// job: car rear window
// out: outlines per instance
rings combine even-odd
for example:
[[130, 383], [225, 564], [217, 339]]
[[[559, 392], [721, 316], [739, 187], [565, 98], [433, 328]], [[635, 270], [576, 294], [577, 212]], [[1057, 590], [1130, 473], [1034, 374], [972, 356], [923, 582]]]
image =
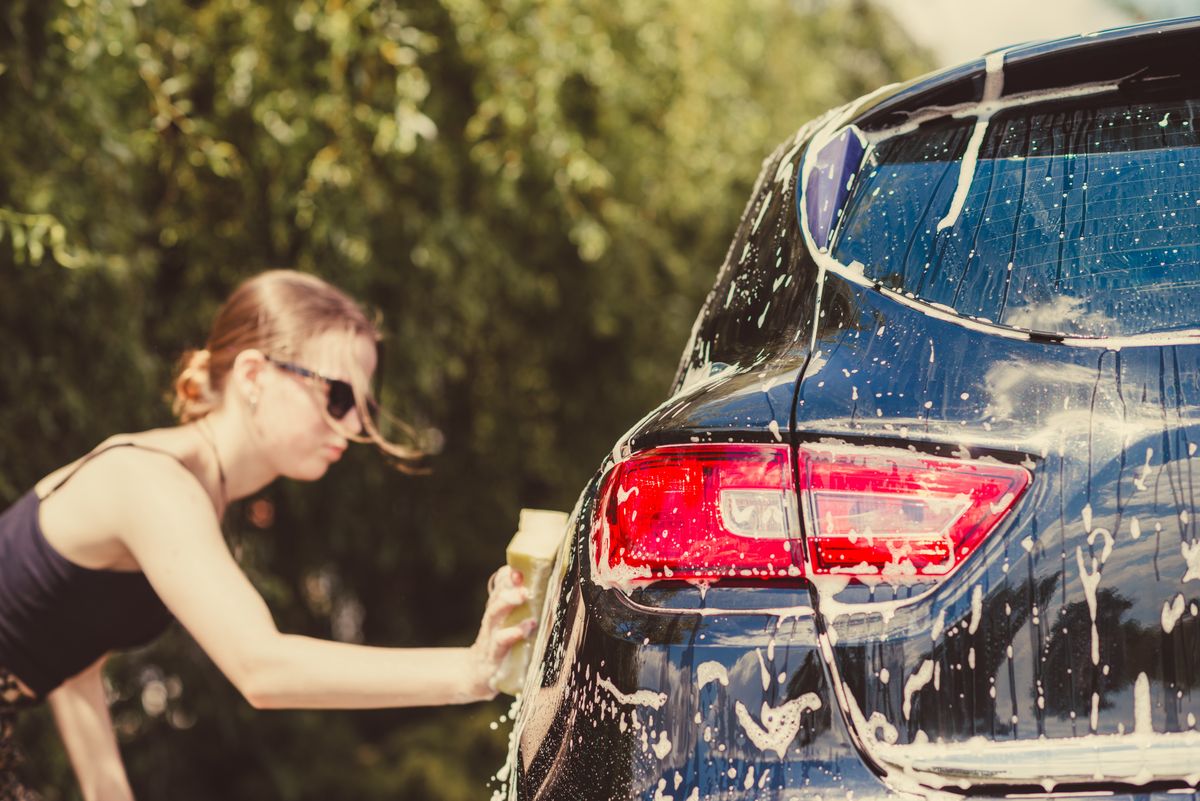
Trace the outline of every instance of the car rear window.
[[795, 189], [801, 150], [794, 140], [788, 140], [767, 159], [716, 281], [702, 311], [691, 347], [684, 354], [676, 377], [675, 390], [732, 365], [747, 365], [782, 352], [806, 347], [809, 339], [800, 335], [808, 332], [818, 269], [801, 236], [795, 207]]
[[956, 220], [938, 227], [949, 214], [976, 119], [943, 119], [877, 143], [868, 153], [844, 210], [832, 253], [844, 265], [860, 261], [868, 278], [895, 289], [1006, 326], [1077, 336], [1117, 336], [1192, 328], [1200, 322], [1200, 142], [1196, 133], [1200, 101], [1175, 99], [1140, 102], [1113, 97], [1017, 107], [996, 114], [988, 125], [966, 199]]

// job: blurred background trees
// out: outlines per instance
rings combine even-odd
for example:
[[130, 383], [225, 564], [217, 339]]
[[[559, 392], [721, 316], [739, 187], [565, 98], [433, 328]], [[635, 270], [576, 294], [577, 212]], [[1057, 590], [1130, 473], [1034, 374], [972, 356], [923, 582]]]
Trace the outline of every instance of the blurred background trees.
[[[278, 484], [230, 511], [226, 527], [230, 543], [285, 631], [388, 645], [466, 644], [474, 638], [488, 573], [501, 562], [521, 506], [567, 509], [618, 435], [661, 400], [763, 158], [801, 123], [832, 105], [924, 70], [927, 60], [873, 4], [811, 0], [323, 0], [8, 0], [0, 9], [0, 501], [7, 505], [39, 477], [115, 432], [171, 424], [165, 393], [180, 352], [203, 343], [214, 308], [240, 280], [266, 267], [288, 266], [319, 273], [379, 311], [384, 332], [381, 391], [385, 406], [445, 439], [430, 476], [403, 477], [372, 452], [354, 453], [317, 485]], [[505, 749], [504, 700], [462, 709], [361, 712], [253, 712], [178, 628], [151, 648], [115, 659], [110, 674], [116, 723], [135, 789], [142, 799], [483, 799]], [[22, 722], [28, 777], [52, 799], [79, 797], [45, 710]]]

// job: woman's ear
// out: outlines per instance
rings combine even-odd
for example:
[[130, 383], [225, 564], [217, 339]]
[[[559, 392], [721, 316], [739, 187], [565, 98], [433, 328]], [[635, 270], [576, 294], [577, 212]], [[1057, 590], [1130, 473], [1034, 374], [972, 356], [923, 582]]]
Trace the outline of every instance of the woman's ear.
[[246, 404], [253, 411], [256, 407], [262, 391], [262, 382], [264, 373], [268, 365], [265, 355], [259, 349], [247, 349], [240, 352], [235, 358], [229, 377], [229, 383], [225, 391], [232, 390], [240, 402]]

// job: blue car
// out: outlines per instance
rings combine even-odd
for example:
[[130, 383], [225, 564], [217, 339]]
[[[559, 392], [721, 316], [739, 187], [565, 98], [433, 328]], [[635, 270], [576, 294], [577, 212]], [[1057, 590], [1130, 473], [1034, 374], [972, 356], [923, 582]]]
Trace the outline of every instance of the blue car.
[[911, 84], [884, 88], [806, 125], [767, 159], [719, 276], [697, 320], [669, 397], [618, 441], [578, 500], [555, 572], [504, 775], [508, 799], [565, 801], [759, 799], [824, 801], [900, 797], [1196, 797], [1200, 776], [1200, 456], [1200, 17], [1012, 48]]

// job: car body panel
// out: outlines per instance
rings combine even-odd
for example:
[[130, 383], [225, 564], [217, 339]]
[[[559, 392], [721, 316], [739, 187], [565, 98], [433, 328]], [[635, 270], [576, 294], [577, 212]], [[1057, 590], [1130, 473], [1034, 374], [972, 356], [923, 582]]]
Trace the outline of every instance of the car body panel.
[[[870, 290], [846, 285], [847, 304], [857, 310], [858, 323], [823, 332], [797, 395], [796, 428], [801, 441], [837, 439], [874, 447], [907, 447], [1022, 463], [1034, 476], [1015, 513], [954, 576], [923, 593], [887, 584], [845, 586], [816, 579], [817, 607], [834, 633], [836, 665], [865, 720], [878, 712], [902, 744], [922, 741], [966, 742], [974, 738], [1013, 740], [1132, 734], [1144, 712], [1157, 732], [1188, 732], [1199, 712], [1192, 690], [1197, 674], [1199, 579], [1193, 482], [1200, 418], [1200, 345], [1100, 350], [1000, 338], [922, 315]], [[1140, 699], [1135, 689], [1141, 676], [1147, 684]], [[1131, 736], [1128, 748], [1142, 748]]]

